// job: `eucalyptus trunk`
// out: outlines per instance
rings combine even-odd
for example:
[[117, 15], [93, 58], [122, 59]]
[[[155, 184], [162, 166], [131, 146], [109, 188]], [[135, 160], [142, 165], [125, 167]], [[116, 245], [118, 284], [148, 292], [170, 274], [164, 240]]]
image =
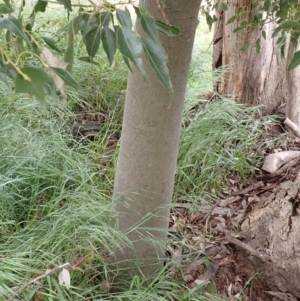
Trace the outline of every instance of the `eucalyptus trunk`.
[[[213, 69], [224, 68], [224, 75], [222, 79], [217, 82], [215, 88], [220, 95], [229, 96], [233, 96], [237, 102], [242, 103], [256, 105], [263, 105], [262, 109], [263, 113], [268, 114], [273, 113], [277, 107], [287, 100], [288, 90], [286, 76], [286, 67], [287, 61], [281, 57], [280, 50], [276, 43], [276, 39], [271, 38], [273, 30], [277, 25], [273, 22], [267, 23], [264, 28], [266, 35], [266, 40], [261, 36], [261, 30], [251, 31], [245, 29], [235, 33], [233, 31], [244, 19], [251, 20], [252, 0], [216, 0], [217, 3], [226, 2], [228, 6], [228, 11], [218, 13], [218, 21], [215, 26], [213, 56]], [[242, 20], [239, 18], [234, 22], [226, 25], [228, 20], [235, 14], [238, 7], [244, 7], [249, 14]], [[247, 51], [242, 52], [241, 49], [246, 41], [250, 41], [250, 45]], [[260, 51], [256, 54], [255, 42], [260, 37]]]
[[[288, 93], [287, 110], [287, 117], [300, 127], [300, 87], [299, 83], [300, 77], [300, 66], [299, 66], [286, 73], [288, 74], [287, 75], [288, 89], [289, 95]], [[299, 51], [300, 49], [299, 40], [297, 46], [295, 46], [291, 43], [289, 43], [288, 49], [288, 53], [287, 57], [288, 63], [292, 60], [294, 52]]]
[[[145, 81], [136, 70], [129, 72], [128, 79], [120, 149], [114, 186], [113, 201], [113, 206], [118, 228], [126, 234], [130, 243], [123, 245], [115, 255], [115, 259], [122, 268], [128, 268], [131, 274], [141, 273], [148, 275], [163, 263], [168, 232], [168, 226], [178, 151], [182, 115], [195, 32], [198, 20], [198, 14], [201, 0], [189, 0], [187, 5], [187, 0], [168, 0], [163, 2], [150, 0], [148, 4], [148, 10], [150, 14], [166, 23], [174, 24], [180, 28], [181, 34], [175, 37], [161, 36], [162, 44], [168, 56], [168, 66], [174, 90], [172, 95], [161, 84], [147, 61], [143, 58], [147, 76]], [[137, 32], [141, 35], [145, 35], [138, 21]]]

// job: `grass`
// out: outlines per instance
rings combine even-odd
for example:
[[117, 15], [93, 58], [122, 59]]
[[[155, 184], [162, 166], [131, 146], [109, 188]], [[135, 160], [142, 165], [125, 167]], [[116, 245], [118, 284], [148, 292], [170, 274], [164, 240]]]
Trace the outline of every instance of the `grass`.
[[[113, 135], [120, 134], [124, 99], [124, 94], [120, 92], [126, 88], [126, 68], [118, 56], [113, 67], [107, 65], [104, 54], [100, 53], [96, 58], [101, 66], [96, 66], [77, 61], [74, 66], [74, 75], [82, 88], [79, 93], [67, 88], [68, 101], [49, 101], [45, 106], [26, 95], [16, 95], [11, 88], [0, 83], [0, 153], [1, 157], [0, 172], [0, 196], [1, 200], [0, 223], [0, 301], [9, 300], [17, 290], [20, 300], [29, 300], [43, 294], [42, 300], [183, 300], [221, 300], [213, 293], [205, 295], [201, 286], [194, 289], [187, 288], [185, 283], [173, 277], [168, 264], [148, 284], [147, 279], [137, 277], [122, 283], [123, 293], [107, 293], [105, 286], [108, 270], [107, 255], [113, 252], [123, 239], [122, 235], [108, 226], [110, 206], [118, 147], [111, 153], [107, 153], [107, 147]], [[259, 158], [252, 146], [262, 137], [264, 126], [271, 121], [254, 119], [256, 109], [238, 105], [227, 99], [210, 104], [204, 109], [192, 109], [201, 102], [201, 91], [212, 89], [213, 79], [210, 65], [211, 49], [209, 45], [210, 35], [206, 33], [198, 35], [191, 68], [182, 131], [176, 179], [175, 194], [182, 201], [192, 202], [197, 207], [213, 190], [221, 189], [227, 175], [234, 170], [245, 180], [252, 175], [259, 163]], [[106, 115], [107, 121], [94, 141], [74, 137], [72, 127], [74, 113], [83, 112], [100, 112]], [[27, 284], [36, 276], [67, 262], [78, 268], [72, 272], [72, 288], [68, 290], [58, 284], [57, 272], [53, 273], [34, 284]], [[77, 55], [84, 53], [82, 48], [77, 48]], [[62, 38], [59, 43], [65, 44]]]

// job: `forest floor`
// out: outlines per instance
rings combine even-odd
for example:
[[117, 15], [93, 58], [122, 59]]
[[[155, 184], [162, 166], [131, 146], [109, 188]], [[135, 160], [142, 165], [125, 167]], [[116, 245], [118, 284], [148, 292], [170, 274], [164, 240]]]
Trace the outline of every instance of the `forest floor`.
[[[258, 170], [253, 180], [246, 184], [237, 172], [232, 172], [226, 179], [224, 188], [212, 198], [210, 205], [202, 205], [192, 215], [190, 210], [179, 207], [174, 209], [171, 216], [170, 227], [179, 241], [185, 241], [195, 255], [180, 262], [181, 266], [175, 264], [174, 269], [192, 289], [203, 283], [202, 293], [214, 291], [230, 301], [237, 300], [270, 301], [295, 301], [299, 300], [295, 295], [291, 294], [288, 285], [284, 285], [283, 281], [294, 282], [289, 279], [279, 280], [276, 267], [271, 271], [265, 271], [264, 263], [268, 261], [272, 266], [272, 249], [269, 245], [272, 241], [270, 232], [266, 233], [260, 229], [251, 229], [251, 222], [262, 219], [262, 215], [269, 210], [268, 206], [271, 202], [275, 203], [276, 198], [286, 199], [291, 206], [291, 211], [287, 223], [292, 224], [291, 219], [299, 215], [299, 190], [300, 160], [294, 159], [272, 174]], [[282, 122], [267, 131], [265, 135], [259, 143], [263, 143], [264, 139], [268, 140], [271, 135], [281, 135], [285, 133], [285, 139], [275, 148], [266, 148], [264, 156], [273, 153], [284, 151], [299, 150], [300, 146], [300, 139], [295, 137], [291, 132], [286, 132]], [[176, 239], [174, 239], [173, 251], [169, 255], [173, 261], [184, 254], [184, 248], [180, 247], [180, 243], [176, 244]], [[267, 220], [266, 228], [271, 228], [273, 220]], [[259, 243], [253, 243], [250, 239], [257, 239]], [[296, 192], [292, 195], [291, 190], [296, 187]], [[265, 277], [272, 278], [271, 284]], [[283, 219], [279, 209], [279, 217]]]

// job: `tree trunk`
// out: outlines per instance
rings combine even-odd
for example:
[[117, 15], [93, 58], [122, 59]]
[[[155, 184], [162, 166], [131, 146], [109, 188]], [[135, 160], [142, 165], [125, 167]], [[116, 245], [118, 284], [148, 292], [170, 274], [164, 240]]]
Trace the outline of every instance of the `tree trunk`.
[[[164, 0], [164, 5], [158, 6], [159, 1], [148, 1], [148, 10], [150, 14], [164, 22], [176, 25], [180, 28], [181, 34], [176, 37], [169, 37], [161, 36], [162, 44], [168, 56], [168, 65], [174, 90], [172, 95], [159, 83], [154, 72], [147, 61], [143, 58], [147, 75], [146, 81], [141, 76], [136, 70], [129, 72], [120, 150], [114, 187], [113, 199], [118, 228], [126, 233], [131, 245], [122, 246], [115, 256], [122, 268], [128, 267], [132, 275], [138, 273], [138, 269], [145, 275], [149, 275], [152, 271], [161, 265], [164, 258], [165, 249], [174, 182], [182, 114], [192, 50], [199, 9], [201, 0], [190, 0], [188, 6], [185, 0]], [[144, 35], [138, 22], [137, 27], [138, 34]]]
[[[300, 127], [300, 87], [299, 83], [300, 77], [300, 66], [299, 66], [288, 72], [287, 73], [288, 90], [289, 94], [288, 93], [287, 110], [287, 117], [290, 119]], [[292, 58], [295, 51], [300, 51], [300, 47], [299, 43], [296, 48], [293, 44], [289, 43], [287, 59], [288, 62], [290, 62]]]
[[[213, 69], [221, 67], [225, 67], [225, 73], [223, 79], [218, 81], [215, 87], [218, 93], [225, 96], [234, 96], [238, 103], [252, 104], [254, 105], [263, 104], [262, 112], [266, 114], [272, 113], [278, 106], [286, 101], [287, 95], [286, 66], [286, 60], [281, 58], [279, 47], [276, 44], [276, 40], [271, 38], [272, 31], [277, 24], [269, 23], [263, 27], [266, 33], [266, 40], [261, 35], [261, 31], [252, 32], [244, 30], [234, 33], [233, 30], [240, 24], [241, 20], [239, 19], [232, 23], [226, 25], [229, 18], [235, 15], [237, 7], [245, 6], [250, 13], [245, 19], [249, 21], [252, 7], [252, 0], [236, 0], [232, 1], [216, 0], [218, 2], [226, 2], [228, 6], [228, 11], [219, 13], [218, 21], [215, 27], [214, 38], [213, 61]], [[256, 53], [255, 42], [257, 38], [261, 38], [261, 48], [258, 54]], [[249, 49], [245, 52], [240, 52], [246, 40], [250, 42]]]

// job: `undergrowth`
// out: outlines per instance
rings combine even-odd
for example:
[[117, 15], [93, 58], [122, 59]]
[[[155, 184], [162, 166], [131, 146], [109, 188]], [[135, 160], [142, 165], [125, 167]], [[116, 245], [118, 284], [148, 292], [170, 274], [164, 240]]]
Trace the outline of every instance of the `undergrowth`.
[[[99, 68], [76, 60], [73, 74], [83, 89], [77, 92], [67, 88], [68, 100], [48, 100], [48, 104], [41, 104], [26, 95], [16, 95], [10, 87], [0, 83], [0, 197], [1, 201], [0, 220], [0, 300], [37, 300], [37, 296], [42, 296], [40, 300], [183, 300], [219, 300], [213, 293], [204, 294], [201, 286], [191, 290], [181, 281], [171, 276], [171, 271], [167, 265], [148, 283], [146, 278], [134, 278], [122, 283], [123, 293], [109, 293], [106, 286], [108, 273], [107, 256], [115, 251], [123, 239], [122, 235], [108, 226], [111, 199], [118, 147], [108, 154], [107, 147], [111, 137], [121, 132], [121, 127], [127, 71], [119, 56], [113, 68], [103, 63], [103, 53], [96, 58], [101, 63]], [[260, 159], [251, 147], [262, 137], [264, 124], [271, 121], [254, 119], [256, 109], [238, 105], [228, 99], [209, 104], [205, 109], [192, 110], [198, 102], [201, 90], [212, 88], [211, 70], [203, 63], [212, 52], [207, 48], [195, 55], [191, 70], [182, 130], [175, 188], [175, 194], [181, 196], [181, 200], [193, 202], [196, 207], [212, 189], [220, 189], [228, 173], [235, 169], [245, 180], [254, 173]], [[106, 121], [94, 141], [76, 136], [72, 129], [74, 117], [78, 112], [100, 112], [106, 116]], [[31, 284], [32, 279], [66, 262], [75, 267], [72, 273], [72, 288], [68, 290], [58, 284], [57, 272], [48, 275]], [[197, 72], [200, 63], [203, 69]]]

